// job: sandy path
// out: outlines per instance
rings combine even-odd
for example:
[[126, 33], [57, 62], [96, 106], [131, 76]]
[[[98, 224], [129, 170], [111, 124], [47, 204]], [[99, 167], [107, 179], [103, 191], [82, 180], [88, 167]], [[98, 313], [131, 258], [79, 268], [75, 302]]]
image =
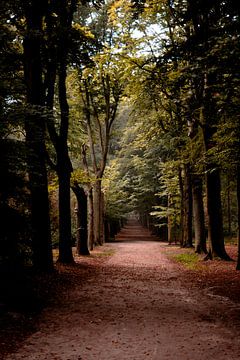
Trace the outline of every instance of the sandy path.
[[84, 285], [77, 287], [68, 294], [68, 300], [65, 304], [47, 309], [43, 312], [39, 330], [26, 340], [18, 352], [7, 357], [7, 360], [21, 359], [32, 360], [42, 359], [75, 360], [141, 360], [145, 359], [158, 360], [180, 360], [240, 360], [240, 340], [235, 327], [222, 321], [222, 313], [230, 310], [234, 311], [234, 305], [225, 299], [219, 298], [212, 298], [202, 293], [197, 293], [180, 284], [178, 276], [179, 268], [168, 260], [161, 252], [162, 244], [158, 242], [145, 230], [131, 223], [118, 237], [119, 242], [105, 245], [103, 250], [110, 251], [114, 250], [114, 254], [97, 265], [92, 259], [78, 261], [85, 261], [87, 266], [91, 267], [94, 275], [89, 277]]

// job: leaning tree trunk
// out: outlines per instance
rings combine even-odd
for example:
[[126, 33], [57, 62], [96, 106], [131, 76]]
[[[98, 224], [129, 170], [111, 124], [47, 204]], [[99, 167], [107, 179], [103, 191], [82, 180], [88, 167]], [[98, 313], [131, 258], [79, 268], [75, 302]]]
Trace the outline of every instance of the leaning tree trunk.
[[185, 164], [184, 167], [184, 205], [183, 203], [184, 208], [184, 212], [183, 231], [183, 246], [186, 247], [192, 247], [192, 214], [192, 188], [191, 181], [190, 168], [189, 164]]
[[238, 241], [238, 254], [237, 265], [236, 269], [239, 270], [240, 270], [240, 166], [238, 166], [237, 171], [237, 197], [238, 215], [238, 237], [237, 235]]
[[76, 211], [77, 217], [77, 240], [76, 249], [77, 255], [89, 255], [88, 242], [88, 215], [87, 196], [85, 193], [84, 189], [77, 184], [73, 184], [75, 185], [71, 187], [76, 197], [77, 201], [77, 213]]
[[42, 77], [41, 48], [42, 21], [45, 10], [44, 6], [48, 7], [45, 1], [40, 4], [36, 2], [29, 6], [26, 14], [27, 30], [23, 45], [24, 49], [24, 75], [27, 88], [27, 103], [29, 106], [29, 114], [26, 116], [25, 125], [28, 169], [31, 198], [31, 214], [32, 236], [33, 264], [36, 269], [42, 271], [51, 271], [53, 268], [53, 262], [51, 246], [51, 240], [48, 193], [48, 183], [45, 159], [46, 150], [45, 147], [45, 120], [41, 115], [44, 102]]
[[203, 194], [202, 187], [202, 180], [201, 178], [194, 175], [192, 178], [192, 183], [193, 205], [194, 222], [195, 242], [195, 249], [196, 253], [207, 253], [206, 240], [205, 222], [204, 215]]

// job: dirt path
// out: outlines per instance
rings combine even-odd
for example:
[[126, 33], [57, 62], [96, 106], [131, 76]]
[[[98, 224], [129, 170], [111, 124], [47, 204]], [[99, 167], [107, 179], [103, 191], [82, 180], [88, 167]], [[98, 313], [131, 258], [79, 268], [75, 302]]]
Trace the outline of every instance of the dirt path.
[[116, 243], [107, 244], [100, 250], [112, 255], [85, 259], [78, 258], [84, 269], [91, 269], [85, 283], [71, 290], [60, 305], [56, 304], [48, 308], [42, 313], [39, 331], [28, 338], [18, 352], [7, 356], [7, 360], [21, 359], [32, 360], [44, 359], [67, 360], [141, 360], [145, 359], [158, 360], [215, 360], [235, 360], [240, 359], [240, 342], [237, 324], [227, 323], [223, 314], [237, 311], [237, 305], [224, 298], [218, 297], [210, 297], [202, 292], [198, 293], [189, 286], [182, 285], [179, 276], [179, 267], [168, 260], [161, 250], [163, 244], [158, 242], [144, 229], [133, 223], [121, 232]]

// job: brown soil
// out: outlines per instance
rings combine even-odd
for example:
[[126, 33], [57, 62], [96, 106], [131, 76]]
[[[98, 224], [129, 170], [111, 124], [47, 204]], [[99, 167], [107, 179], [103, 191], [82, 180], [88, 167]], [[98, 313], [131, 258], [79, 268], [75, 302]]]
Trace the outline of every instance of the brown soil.
[[35, 330], [21, 343], [14, 344], [10, 354], [3, 355], [3, 359], [10, 360], [49, 360], [141, 360], [145, 359], [158, 360], [236, 360], [240, 358], [240, 311], [239, 294], [240, 274], [234, 270], [235, 264], [220, 262], [203, 263], [201, 268], [192, 270], [186, 269], [169, 258], [169, 251], [178, 251], [176, 247], [170, 247], [158, 241], [145, 229], [131, 222], [117, 237], [116, 241], [95, 249], [89, 257], [76, 257], [77, 264], [73, 267], [59, 267], [57, 276], [60, 295], [52, 297], [51, 302], [41, 313], [37, 323], [34, 319]]

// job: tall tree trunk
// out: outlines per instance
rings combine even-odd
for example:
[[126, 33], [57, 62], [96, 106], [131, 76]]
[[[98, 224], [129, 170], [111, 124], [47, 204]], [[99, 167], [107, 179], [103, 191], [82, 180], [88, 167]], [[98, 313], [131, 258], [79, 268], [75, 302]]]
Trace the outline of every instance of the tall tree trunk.
[[181, 167], [179, 167], [178, 178], [179, 182], [180, 196], [181, 200], [180, 207], [180, 241], [180, 245], [183, 246], [183, 236], [184, 218], [184, 188], [182, 176], [182, 171]]
[[185, 164], [184, 167], [184, 213], [183, 234], [183, 246], [186, 247], [192, 247], [192, 214], [192, 188], [191, 181], [190, 168], [189, 164]]
[[202, 180], [201, 178], [196, 176], [197, 175], [193, 175], [192, 178], [192, 183], [193, 205], [194, 222], [195, 244], [195, 249], [196, 253], [207, 253], [206, 242], [206, 233], [205, 229], [204, 210], [203, 201], [202, 184]]
[[101, 208], [100, 221], [101, 235], [100, 233], [101, 239], [101, 243], [103, 244], [105, 241], [105, 203], [104, 194], [101, 190]]
[[[170, 245], [174, 242], [176, 242], [176, 236], [175, 234], [176, 230], [175, 225], [173, 219], [173, 215], [171, 214], [169, 214], [167, 220], [167, 236], [169, 245]], [[168, 195], [168, 208], [171, 208], [172, 206], [172, 202], [171, 195]]]
[[91, 251], [94, 247], [94, 215], [93, 196], [93, 191], [92, 187], [88, 189], [88, 243]]
[[94, 214], [94, 244], [97, 245], [102, 245], [101, 234], [101, 209], [102, 205], [101, 200], [101, 180], [99, 179], [98, 178], [94, 185], [93, 190], [93, 194]]
[[237, 265], [236, 269], [239, 270], [240, 270], [240, 166], [238, 166], [237, 169], [237, 197], [238, 215], [238, 229], [237, 233], [238, 245], [238, 254]]
[[85, 193], [84, 189], [77, 184], [75, 184], [72, 188], [77, 200], [77, 213], [76, 211], [77, 217], [77, 242], [76, 246], [78, 255], [89, 255], [88, 242], [88, 221], [87, 196]]
[[218, 257], [225, 260], [230, 260], [230, 258], [225, 251], [223, 229], [222, 209], [221, 202], [221, 189], [220, 174], [219, 169], [215, 169], [207, 172], [206, 177], [207, 202], [208, 216], [208, 231], [209, 249], [208, 258]]
[[[207, 201], [208, 223], [208, 232], [209, 250], [206, 259], [211, 259], [214, 257], [218, 257], [224, 260], [231, 260], [226, 252], [224, 243], [223, 222], [222, 210], [221, 197], [221, 186], [220, 171], [216, 164], [209, 162], [206, 168], [206, 187]], [[214, 127], [207, 124], [204, 125], [203, 130], [205, 148], [207, 152], [214, 144], [212, 139], [215, 131]], [[209, 121], [211, 124], [211, 116]], [[209, 110], [208, 108], [207, 115], [208, 115]]]
[[60, 171], [58, 171], [59, 191], [59, 253], [58, 262], [65, 264], [69, 264], [74, 262], [72, 251], [72, 244], [71, 223], [71, 219], [70, 196], [70, 176], [69, 171], [67, 171], [65, 166], [63, 166], [65, 162], [62, 162]]
[[232, 225], [231, 220], [232, 216], [231, 211], [231, 185], [229, 175], [227, 178], [227, 211], [228, 227], [228, 235], [231, 236], [232, 236]]
[[36, 269], [40, 271], [51, 271], [53, 268], [53, 262], [51, 246], [50, 220], [49, 213], [48, 184], [45, 156], [46, 152], [45, 145], [45, 119], [41, 116], [44, 103], [42, 76], [41, 51], [42, 22], [47, 2], [45, 1], [40, 4], [34, 2], [28, 7], [26, 16], [27, 28], [27, 34], [24, 40], [24, 75], [27, 88], [27, 102], [29, 106], [29, 113], [25, 121], [27, 157], [31, 198], [31, 211], [32, 233], [33, 264]]
[[67, 55], [63, 47], [60, 52], [61, 58], [59, 68], [59, 81], [58, 85], [59, 95], [59, 101], [61, 113], [60, 133], [58, 141], [57, 152], [57, 164], [59, 184], [59, 255], [58, 262], [64, 263], [68, 264], [74, 262], [72, 251], [71, 215], [70, 194], [70, 181], [72, 168], [68, 153], [68, 145], [67, 145], [69, 121], [69, 108], [67, 100], [66, 83], [66, 79], [67, 75], [66, 70], [66, 59]]

